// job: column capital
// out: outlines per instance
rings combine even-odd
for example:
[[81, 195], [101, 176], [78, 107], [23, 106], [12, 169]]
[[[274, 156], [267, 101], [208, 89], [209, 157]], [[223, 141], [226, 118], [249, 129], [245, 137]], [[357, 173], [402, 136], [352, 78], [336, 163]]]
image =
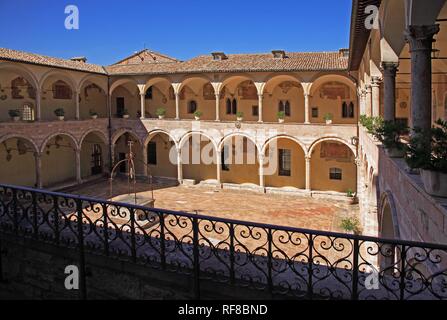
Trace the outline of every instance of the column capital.
[[396, 73], [398, 71], [399, 63], [400, 62], [390, 62], [382, 61], [381, 64], [381, 69], [385, 72], [392, 72]]
[[432, 43], [436, 41], [433, 39], [434, 35], [438, 33], [440, 29], [439, 24], [431, 25], [408, 26], [405, 32], [405, 37], [406, 41], [410, 44], [410, 52], [415, 51], [423, 51], [432, 50]]
[[364, 91], [365, 91], [366, 94], [371, 93], [372, 89], [372, 86], [370, 84], [366, 84], [365, 87]]
[[312, 157], [312, 156], [308, 154], [306, 155], [305, 156], [305, 160], [310, 162]]
[[376, 87], [380, 86], [381, 81], [382, 83], [382, 78], [378, 76], [372, 76], [371, 79], [371, 87]]

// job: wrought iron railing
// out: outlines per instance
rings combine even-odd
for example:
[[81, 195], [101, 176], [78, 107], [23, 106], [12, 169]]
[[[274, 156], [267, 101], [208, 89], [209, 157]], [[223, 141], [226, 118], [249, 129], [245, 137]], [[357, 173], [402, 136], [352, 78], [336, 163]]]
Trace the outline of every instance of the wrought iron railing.
[[279, 296], [308, 299], [447, 299], [447, 246], [342, 234], [239, 221], [172, 211], [162, 210], [28, 188], [0, 185], [0, 233], [30, 238], [57, 246], [72, 248], [78, 251], [82, 290], [84, 298], [87, 290], [85, 278], [85, 254], [90, 253], [126, 260], [149, 267], [193, 276], [195, 296], [200, 297], [201, 281], [212, 281], [237, 287], [263, 291], [274, 297]]

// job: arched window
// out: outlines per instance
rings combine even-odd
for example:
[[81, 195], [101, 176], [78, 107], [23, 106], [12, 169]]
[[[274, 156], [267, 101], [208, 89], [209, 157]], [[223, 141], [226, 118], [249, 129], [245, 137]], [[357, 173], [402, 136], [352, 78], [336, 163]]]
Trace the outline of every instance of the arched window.
[[192, 114], [197, 111], [197, 102], [195, 100], [191, 100], [190, 102], [189, 100], [188, 107], [188, 113]]
[[34, 109], [32, 105], [28, 103], [25, 103], [22, 108], [22, 120], [27, 121], [34, 121]]
[[69, 85], [63, 81], [61, 80], [57, 80], [53, 85], [53, 98], [56, 99], [61, 99], [68, 100], [72, 99], [72, 91]]
[[232, 112], [232, 104], [230, 99], [228, 97], [226, 100], [226, 114], [231, 114]]
[[354, 118], [354, 103], [351, 101], [349, 104], [349, 108], [348, 112], [349, 111], [348, 113], [350, 118]]
[[152, 86], [148, 88], [145, 95], [145, 99], [147, 100], [151, 100], [153, 96], [153, 88]]
[[285, 100], [287, 101], [279, 101], [278, 107], [278, 111], [280, 112], [284, 112], [285, 116], [290, 117], [291, 115], [291, 109], [289, 100]]
[[342, 118], [347, 118], [348, 116], [348, 106], [346, 102], [343, 102], [342, 105]]
[[234, 98], [232, 102], [232, 114], [235, 114], [233, 115], [237, 114], [237, 100]]

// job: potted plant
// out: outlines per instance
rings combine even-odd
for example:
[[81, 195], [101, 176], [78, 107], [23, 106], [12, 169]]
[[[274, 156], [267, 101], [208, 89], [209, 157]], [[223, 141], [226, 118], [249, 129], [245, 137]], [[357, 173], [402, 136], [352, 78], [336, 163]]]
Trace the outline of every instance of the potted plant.
[[392, 121], [377, 121], [372, 129], [374, 137], [382, 143], [385, 149], [387, 155], [392, 158], [400, 158], [404, 157], [405, 153], [405, 145], [401, 141], [401, 136], [408, 133], [408, 127], [404, 124], [400, 122]]
[[415, 128], [408, 147], [406, 161], [411, 169], [419, 169], [425, 191], [431, 195], [442, 197], [447, 197], [447, 121], [439, 119], [431, 130], [425, 131]]
[[200, 120], [200, 118], [203, 114], [201, 111], [197, 110], [194, 112], [195, 121], [196, 120]]
[[130, 117], [129, 113], [127, 109], [124, 109], [122, 113], [122, 118], [127, 119]]
[[240, 111], [239, 110], [236, 114], [237, 121], [242, 121], [243, 119], [244, 113]]
[[91, 118], [93, 119], [97, 119], [98, 115], [98, 113], [93, 110], [90, 110], [89, 113]]
[[333, 117], [333, 114], [329, 113], [328, 113], [324, 115], [324, 119], [327, 125], [333, 124], [332, 123]]
[[347, 196], [350, 200], [350, 204], [352, 204], [353, 205], [358, 203], [358, 199], [356, 194], [352, 189], [348, 189], [347, 192]]
[[16, 109], [12, 109], [8, 111], [9, 115], [14, 122], [15, 120], [15, 122], [20, 120], [20, 114], [21, 116], [20, 110]]
[[360, 232], [360, 224], [358, 219], [356, 218], [349, 217], [341, 220], [340, 224], [340, 228], [348, 234], [359, 234]]
[[277, 116], [279, 124], [280, 123], [284, 123], [285, 116], [285, 112], [283, 111], [279, 111], [278, 113], [277, 111]]
[[159, 119], [164, 119], [164, 118], [166, 114], [166, 109], [164, 108], [158, 108], [156, 111], [156, 115], [157, 115]]
[[57, 116], [60, 121], [64, 120], [65, 112], [66, 111], [62, 108], [58, 108], [54, 110], [54, 114]]

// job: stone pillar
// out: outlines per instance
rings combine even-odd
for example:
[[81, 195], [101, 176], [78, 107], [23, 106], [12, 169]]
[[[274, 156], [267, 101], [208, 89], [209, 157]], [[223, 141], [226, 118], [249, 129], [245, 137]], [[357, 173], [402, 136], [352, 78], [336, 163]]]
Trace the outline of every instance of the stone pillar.
[[222, 164], [221, 161], [222, 153], [221, 151], [217, 151], [216, 154], [216, 165], [217, 163], [216, 179], [218, 184], [221, 185], [221, 168]]
[[175, 94], [175, 98], [176, 114], [176, 118], [174, 119], [179, 120], [180, 120], [180, 94], [176, 92]]
[[37, 88], [36, 91], [36, 110], [35, 119], [36, 121], [40, 121], [41, 119], [41, 92], [39, 88]]
[[433, 38], [440, 30], [439, 25], [426, 25], [424, 26], [409, 26], [405, 33], [406, 39], [410, 46], [411, 64], [411, 113], [410, 124], [412, 128], [420, 128], [424, 130], [429, 130], [431, 126], [432, 92], [432, 71], [431, 58]]
[[215, 96], [216, 102], [215, 100], [216, 106], [215, 104], [216, 112], [216, 121], [220, 121], [220, 94], [215, 94]]
[[260, 154], [258, 157], [259, 167], [259, 183], [260, 187], [264, 189], [265, 192], [265, 183], [264, 168], [264, 164], [265, 156]]
[[262, 123], [263, 121], [263, 94], [258, 94], [258, 102], [259, 114], [259, 118], [258, 122]]
[[140, 112], [141, 114], [140, 119], [143, 120], [145, 119], [145, 93], [140, 93]]
[[360, 93], [360, 115], [366, 115], [366, 90], [364, 89], [362, 89]]
[[76, 170], [76, 181], [79, 185], [80, 184], [82, 183], [81, 168], [81, 149], [76, 149], [75, 152], [76, 162], [75, 160]]
[[366, 85], [365, 88], [365, 111], [367, 116], [372, 116], [372, 89], [371, 85]]
[[375, 117], [379, 117], [380, 115], [380, 87], [381, 79], [378, 77], [376, 77], [375, 76], [371, 78], [371, 91], [372, 101], [371, 105], [372, 109], [372, 116]]
[[42, 158], [40, 153], [36, 152], [34, 153], [35, 161], [36, 179], [36, 184], [37, 188], [42, 189], [43, 186], [42, 181], [42, 177], [41, 173], [42, 167]]
[[312, 156], [308, 155], [306, 156], [305, 157], [305, 183], [306, 191], [311, 191], [311, 157]]
[[147, 145], [146, 145], [144, 146], [143, 147], [143, 174], [145, 177], [148, 176], [148, 157], [147, 150], [148, 152]]
[[75, 116], [76, 120], [80, 120], [80, 111], [79, 96], [79, 92], [76, 91], [74, 94], [75, 98], [76, 108], [76, 114]]
[[305, 124], [310, 124], [310, 96], [307, 92], [305, 95], [304, 93], [305, 103]]
[[382, 66], [384, 83], [384, 120], [389, 121], [395, 121], [396, 95], [396, 74], [398, 69], [398, 63], [392, 62], [382, 62]]
[[182, 162], [182, 156], [181, 149], [178, 149], [177, 152], [177, 162], [178, 180], [179, 184], [182, 184], [183, 180]]

